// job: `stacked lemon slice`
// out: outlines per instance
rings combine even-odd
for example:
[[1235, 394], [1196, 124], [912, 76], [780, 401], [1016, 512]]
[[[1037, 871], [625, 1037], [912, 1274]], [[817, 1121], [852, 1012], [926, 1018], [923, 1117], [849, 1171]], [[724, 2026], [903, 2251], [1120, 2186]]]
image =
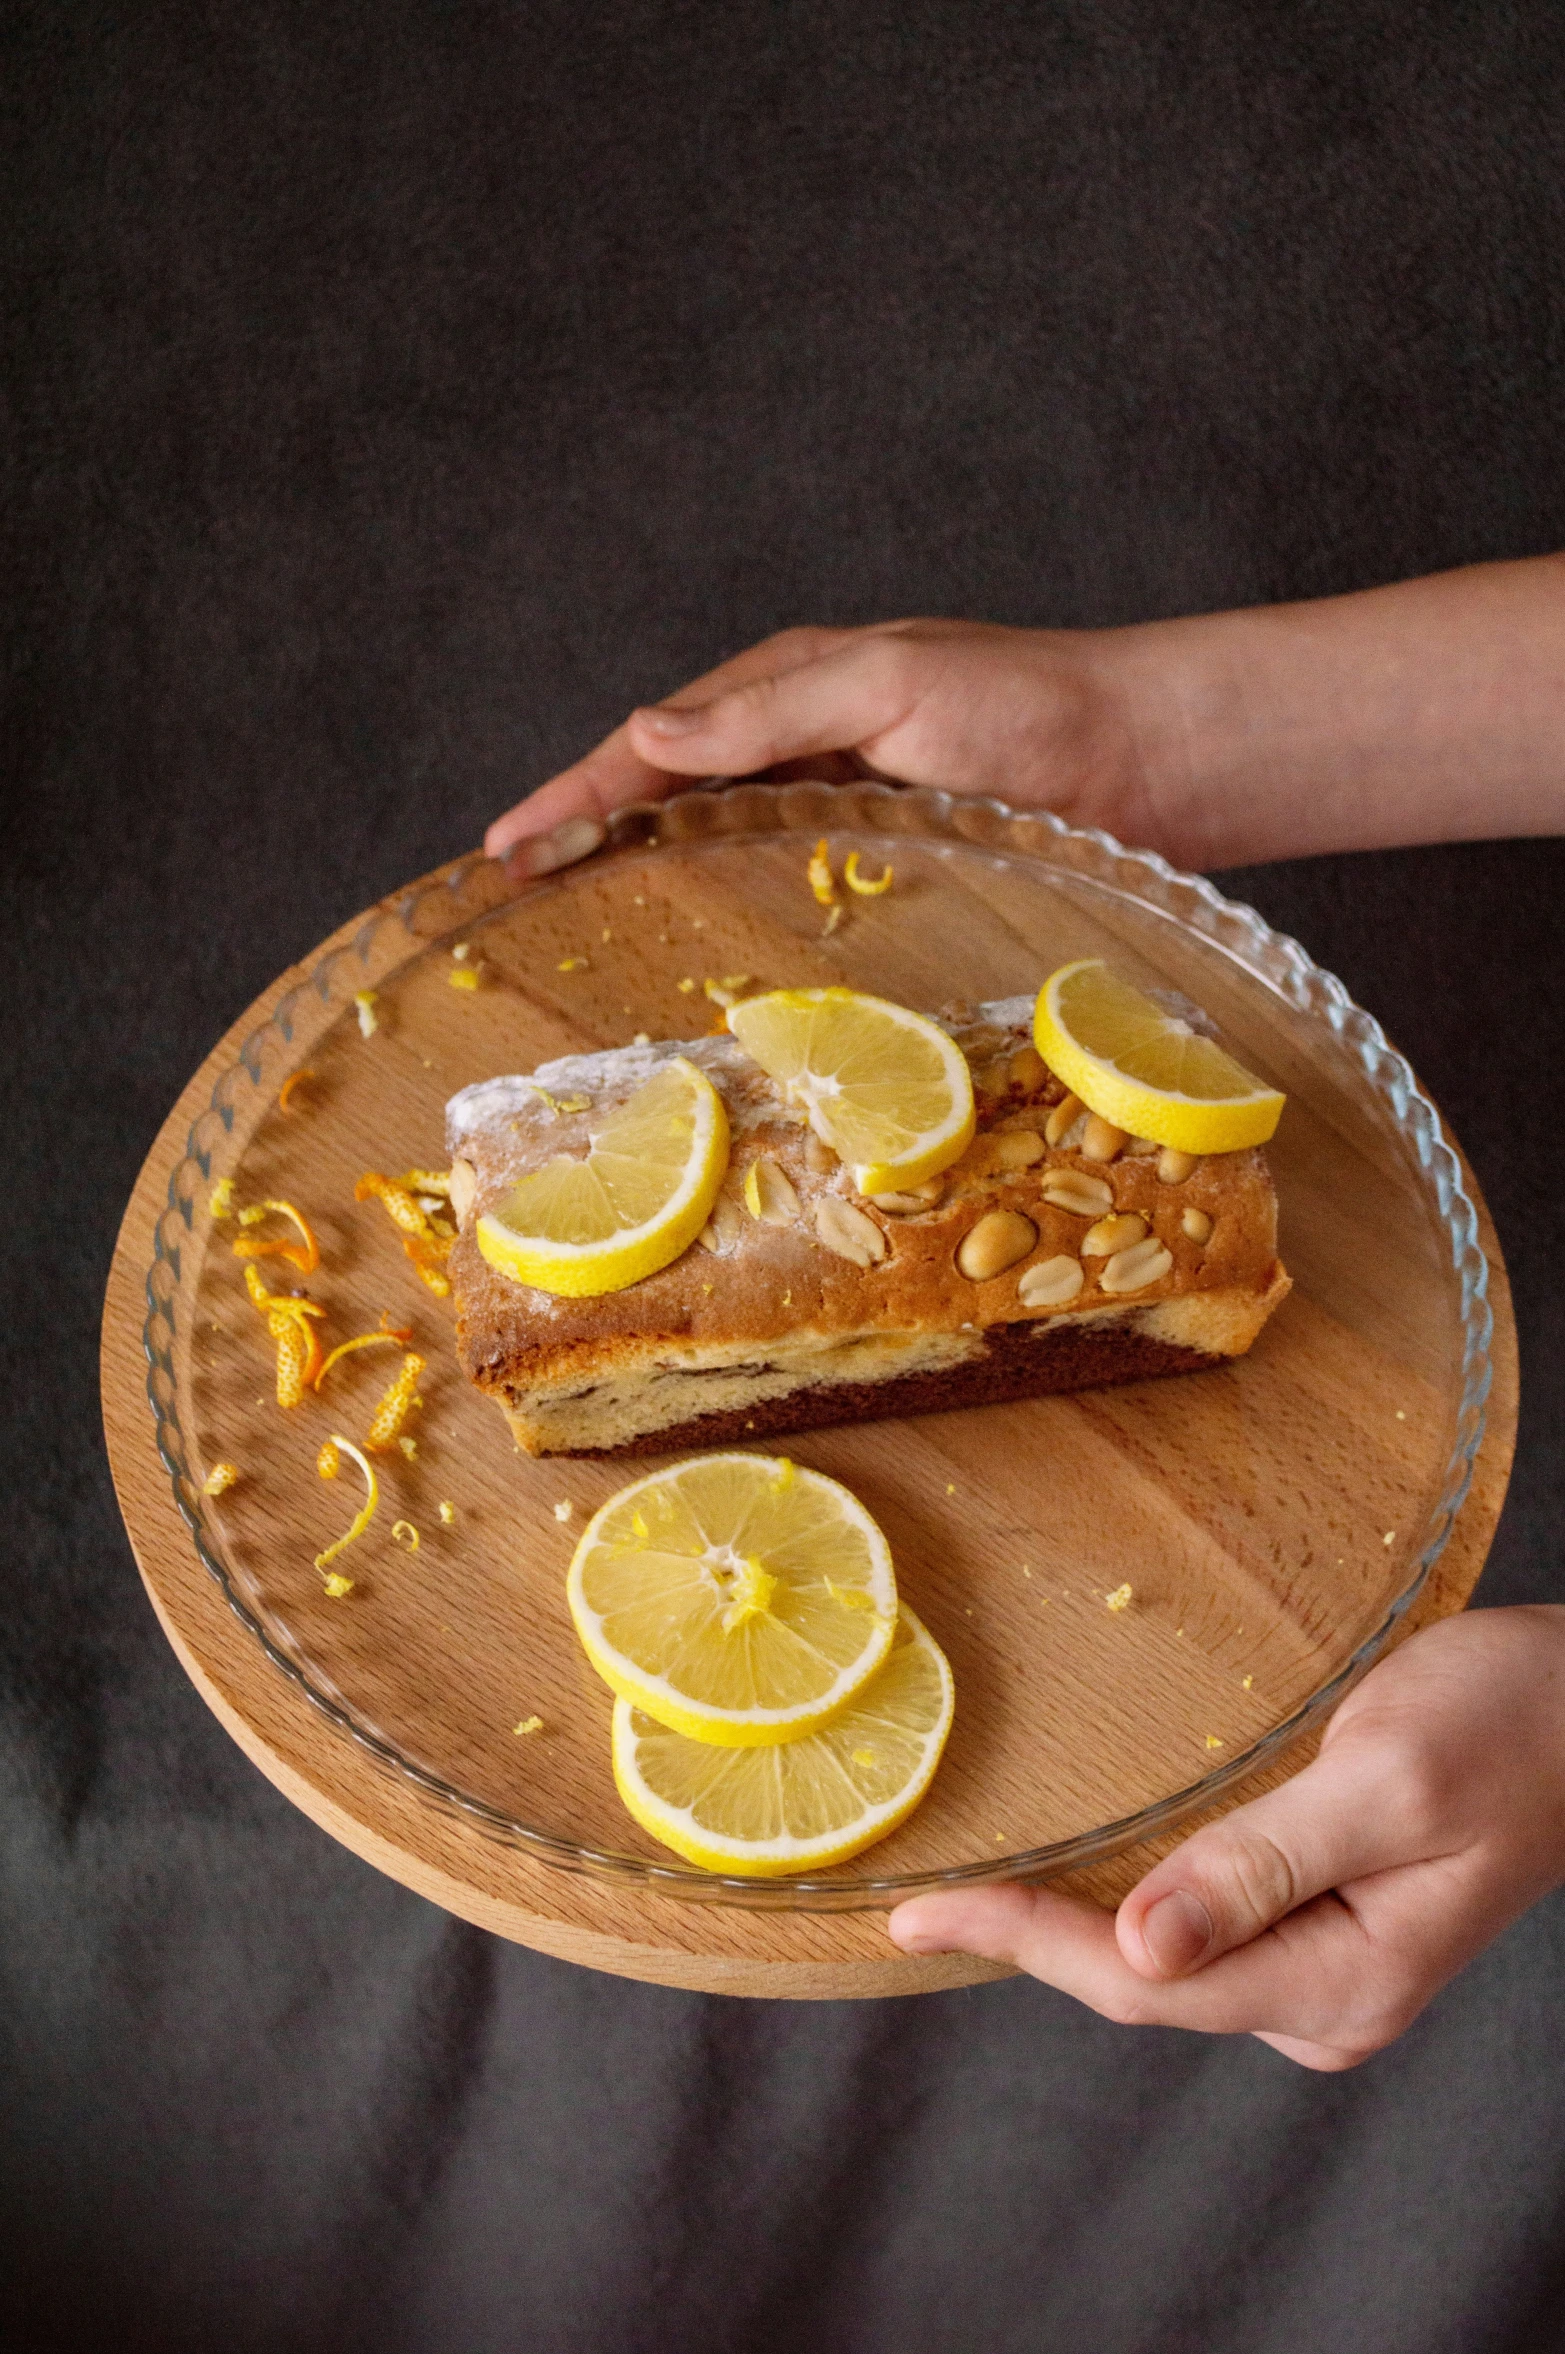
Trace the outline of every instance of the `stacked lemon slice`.
[[590, 1662], [616, 1693], [612, 1747], [616, 1783], [631, 1814], [656, 1838], [702, 1868], [751, 1876], [798, 1872], [842, 1861], [889, 1833], [918, 1803], [933, 1776], [951, 1722], [954, 1695], [949, 1667], [935, 1643], [898, 1598], [889, 1547], [872, 1517], [847, 1489], [825, 1476], [768, 1456], [724, 1452], [651, 1474], [612, 1497], [585, 1529], [568, 1576], [569, 1607]]

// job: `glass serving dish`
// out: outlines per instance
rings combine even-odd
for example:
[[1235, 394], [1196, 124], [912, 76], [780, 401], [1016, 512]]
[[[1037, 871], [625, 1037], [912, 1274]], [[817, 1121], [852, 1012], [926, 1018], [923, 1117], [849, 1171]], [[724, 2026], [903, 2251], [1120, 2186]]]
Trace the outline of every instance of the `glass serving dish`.
[[[1476, 1216], [1436, 1112], [1375, 1022], [1298, 946], [1200, 880], [1052, 818], [928, 791], [800, 783], [722, 785], [623, 813], [593, 859], [520, 890], [476, 856], [396, 895], [305, 969], [224, 1070], [175, 1170], [147, 1281], [148, 1394], [175, 1497], [202, 1561], [274, 1668], [382, 1767], [495, 1837], [562, 1868], [711, 1902], [818, 1910], [882, 1905], [942, 1883], [1049, 1875], [1111, 1855], [1203, 1808], [1318, 1722], [1387, 1643], [1446, 1541], [1482, 1433], [1491, 1326]], [[566, 1052], [709, 1028], [704, 978], [744, 974], [763, 985], [846, 982], [917, 1006], [1030, 992], [1061, 961], [1088, 953], [1203, 1005], [1240, 1058], [1289, 1091], [1271, 1158], [1293, 1291], [1247, 1358], [1211, 1371], [1116, 1389], [796, 1435], [776, 1447], [852, 1485], [886, 1527], [904, 1592], [948, 1652], [957, 1680], [956, 1726], [929, 1797], [892, 1839], [814, 1876], [754, 1882], [691, 1870], [644, 1836], [620, 1807], [609, 1770], [609, 1698], [577, 1648], [562, 1593], [573, 1541], [593, 1509], [641, 1465], [526, 1458], [454, 1362], [449, 1304], [422, 1289], [378, 1203], [353, 1201], [360, 1173], [445, 1165], [443, 1105], [461, 1085]], [[324, 1484], [313, 1466], [330, 1430], [358, 1439], [398, 1359], [378, 1349], [344, 1360], [321, 1397], [285, 1414], [272, 1397], [273, 1350], [209, 1196], [230, 1175], [239, 1201], [291, 1198], [317, 1225], [324, 1262], [309, 1284], [335, 1341], [391, 1313], [426, 1359], [415, 1456], [381, 1455], [382, 1504], [366, 1537], [339, 1561], [354, 1590], [333, 1600], [312, 1564], [356, 1506], [356, 1474]], [[829, 934], [805, 872], [819, 836], [895, 879], [881, 898], [852, 898]], [[219, 1460], [242, 1475], [216, 1499], [201, 1484]], [[464, 963], [483, 967], [477, 990], [449, 985]]]

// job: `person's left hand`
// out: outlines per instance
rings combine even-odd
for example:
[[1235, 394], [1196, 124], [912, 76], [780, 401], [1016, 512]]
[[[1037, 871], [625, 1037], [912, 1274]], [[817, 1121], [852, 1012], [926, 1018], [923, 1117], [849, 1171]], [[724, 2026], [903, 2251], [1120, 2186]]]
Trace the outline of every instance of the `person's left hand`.
[[1532, 1606], [1474, 1613], [1429, 1627], [1391, 1654], [1348, 1696], [1328, 1725], [1318, 1759], [1283, 1786], [1196, 1833], [1138, 1884], [1113, 1916], [1048, 1889], [1004, 1884], [913, 1898], [890, 1915], [890, 1935], [907, 1952], [965, 1951], [1014, 1964], [1121, 2024], [1178, 2026], [1213, 2033], [1249, 2032], [1313, 2070], [1349, 2069], [1401, 2035], [1436, 1992], [1518, 1915], [1565, 1877], [1565, 1607]]

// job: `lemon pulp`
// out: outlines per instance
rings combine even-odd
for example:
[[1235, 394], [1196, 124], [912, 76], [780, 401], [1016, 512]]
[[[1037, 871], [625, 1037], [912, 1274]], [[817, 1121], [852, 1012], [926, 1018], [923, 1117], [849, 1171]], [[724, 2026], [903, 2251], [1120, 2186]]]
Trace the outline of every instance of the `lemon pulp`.
[[954, 1692], [948, 1661], [916, 1617], [903, 1603], [887, 1659], [847, 1708], [822, 1730], [766, 1749], [724, 1749], [684, 1738], [620, 1698], [613, 1709], [613, 1761], [616, 1784], [629, 1811], [650, 1835], [699, 1867], [746, 1877], [797, 1872], [841, 1862], [888, 1834], [909, 1815], [929, 1787], [952, 1721]]
[[1126, 1131], [1187, 1152], [1202, 1154], [1232, 1151], [1263, 1143], [1275, 1132], [1286, 1098], [1249, 1072], [1217, 1045], [1095, 960], [1080, 960], [1057, 969], [1038, 996], [1034, 1026], [1035, 1042], [1044, 1061], [1089, 1110]]
[[898, 1608], [890, 1549], [868, 1510], [840, 1483], [776, 1457], [724, 1452], [654, 1473], [619, 1492], [594, 1515], [577, 1547], [567, 1582], [568, 1605], [590, 1662], [615, 1692], [659, 1722], [701, 1744], [762, 1747], [817, 1730], [852, 1701], [890, 1649]]
[[935, 1022], [888, 1001], [843, 988], [771, 991], [730, 1008], [728, 1026], [748, 1054], [805, 1109], [815, 1132], [849, 1165], [861, 1194], [900, 1190], [935, 1174], [959, 1158], [972, 1138], [975, 1122], [971, 1073], [959, 1047]]
[[619, 1290], [669, 1264], [693, 1242], [711, 1211], [728, 1164], [729, 1129], [723, 1103], [706, 1076], [684, 1057], [675, 1057], [592, 1132], [589, 1151], [583, 1159], [560, 1155], [518, 1182], [504, 1202], [478, 1220], [475, 1232], [480, 1251], [502, 1274], [557, 1295], [584, 1296]]

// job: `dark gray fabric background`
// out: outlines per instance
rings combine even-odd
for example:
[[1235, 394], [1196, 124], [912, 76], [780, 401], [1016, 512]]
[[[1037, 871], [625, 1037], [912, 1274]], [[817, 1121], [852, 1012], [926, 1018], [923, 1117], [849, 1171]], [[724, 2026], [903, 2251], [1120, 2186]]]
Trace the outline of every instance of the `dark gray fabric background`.
[[[1347, 588], [1449, 564], [1565, 546], [1565, 18], [1556, 1], [1242, 0], [728, 0], [728, 5], [62, 4], [4, 10], [6, 869], [6, 1503], [0, 1554], [0, 2317], [15, 2348], [239, 2354], [663, 2354], [1022, 2354], [1465, 2354], [1565, 2344], [1565, 1902], [1540, 1905], [1376, 2062], [1343, 2079], [1304, 2075], [1258, 2044], [1120, 2032], [1030, 1982], [896, 2004], [767, 2007], [640, 1988], [533, 1957], [447, 1919], [334, 1847], [253, 1772], [188, 1689], [141, 1599], [99, 1448], [95, 1327], [117, 1216], [158, 1121], [213, 1039], [279, 967], [376, 894], [475, 841], [485, 820], [645, 698], [778, 624], [926, 611], [1088, 624]], [[1562, 1596], [1559, 843], [1326, 859], [1227, 879], [1338, 971], [1414, 1057], [1471, 1149], [1517, 1278], [1526, 1381], [1522, 1455], [1483, 1599]]]

